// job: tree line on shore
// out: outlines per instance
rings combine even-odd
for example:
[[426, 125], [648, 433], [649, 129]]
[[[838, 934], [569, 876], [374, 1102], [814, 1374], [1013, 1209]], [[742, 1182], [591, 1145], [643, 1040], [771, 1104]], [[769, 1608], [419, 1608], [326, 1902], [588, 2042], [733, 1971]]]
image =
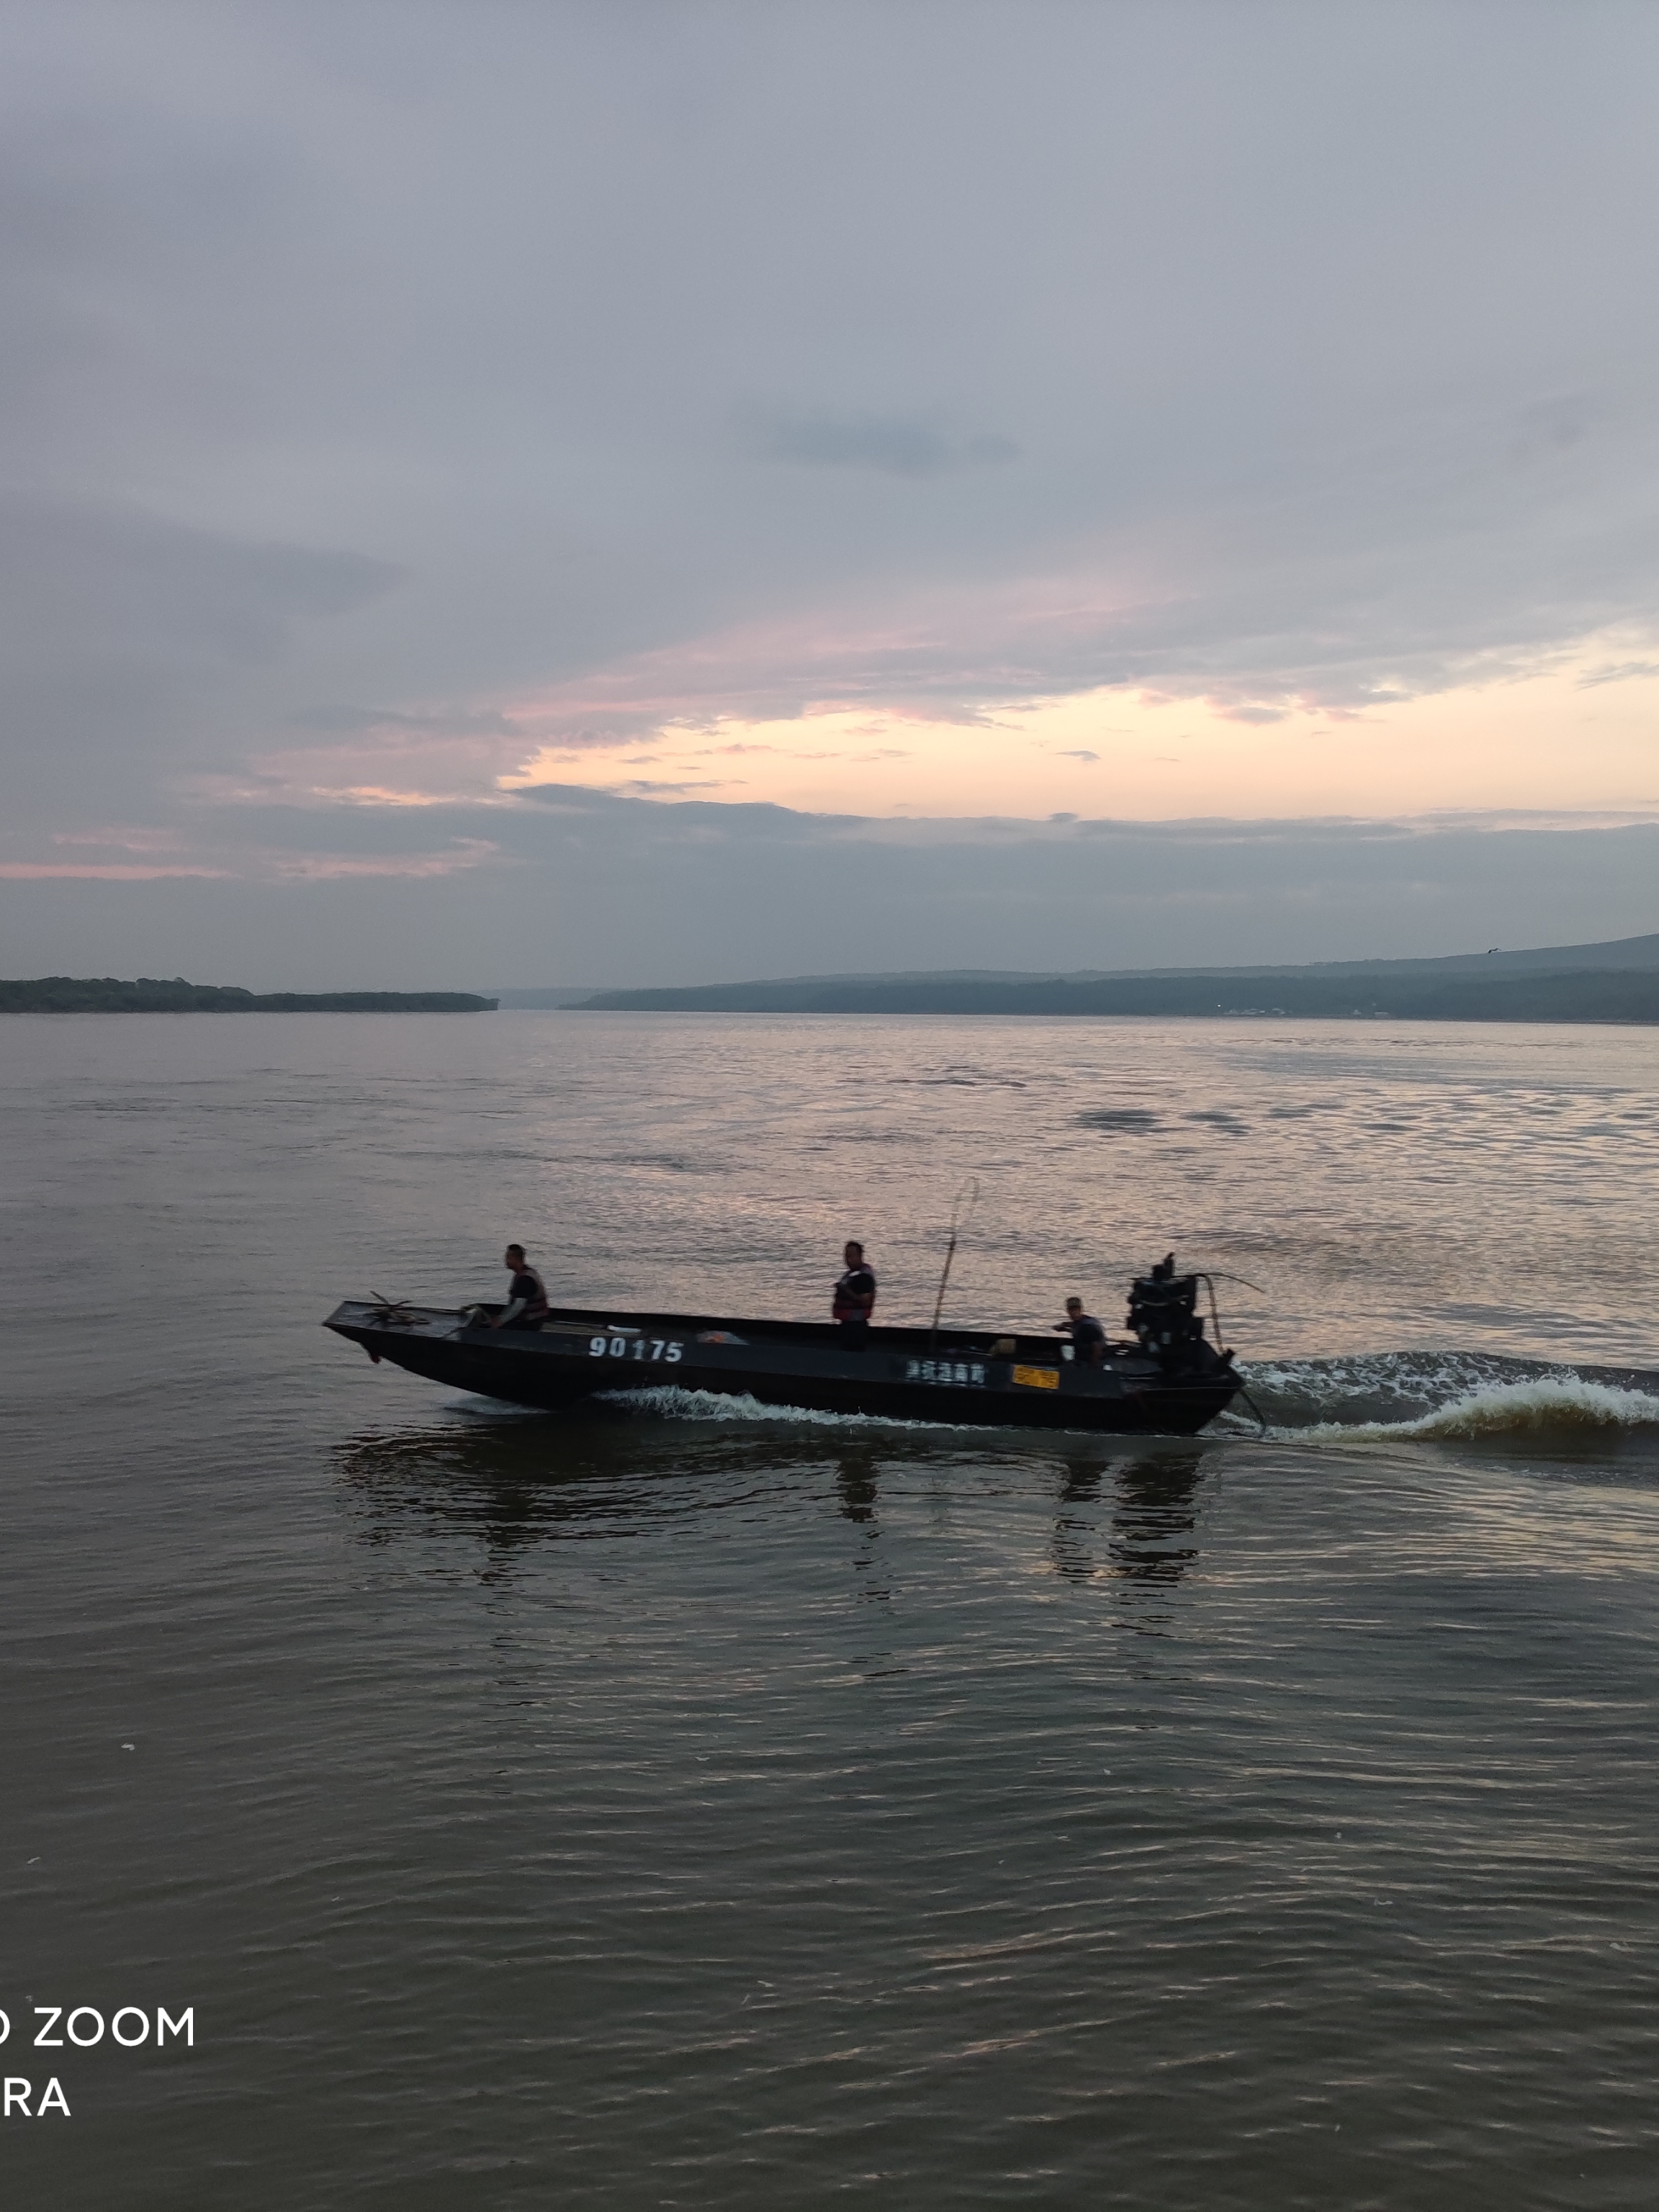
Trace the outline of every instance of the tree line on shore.
[[0, 981], [0, 1012], [465, 1012], [495, 1010], [497, 1000], [472, 994], [445, 992], [253, 993], [238, 987], [198, 985], [184, 980], [53, 977], [21, 981]]

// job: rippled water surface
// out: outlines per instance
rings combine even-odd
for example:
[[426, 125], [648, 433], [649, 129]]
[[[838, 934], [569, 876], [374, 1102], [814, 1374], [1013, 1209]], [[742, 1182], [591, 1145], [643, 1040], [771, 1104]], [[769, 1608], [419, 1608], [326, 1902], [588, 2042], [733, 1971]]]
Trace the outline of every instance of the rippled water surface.
[[[6, 1018], [0, 1026], [6, 1606], [0, 1875], [7, 2074], [62, 2085], [73, 2117], [5, 2122], [0, 2158], [21, 2203], [129, 2208], [994, 2206], [1233, 2208], [1650, 2207], [1656, 2195], [1659, 1957], [1659, 1037], [1650, 1031], [1430, 1025], [507, 1016]], [[1167, 1249], [1224, 1275], [1225, 1319], [1267, 1421], [1165, 1443], [745, 1415], [691, 1399], [526, 1417], [374, 1367], [316, 1324], [340, 1295], [488, 1296], [512, 1235], [573, 1299], [818, 1315], [847, 1234], [870, 1243], [889, 1320], [927, 1313], [951, 1198], [968, 1175], [981, 1193], [952, 1281], [957, 1318], [1042, 1325], [1073, 1287], [1113, 1325], [1127, 1275]], [[34, 2005], [194, 2008], [193, 2049], [33, 2049]]]

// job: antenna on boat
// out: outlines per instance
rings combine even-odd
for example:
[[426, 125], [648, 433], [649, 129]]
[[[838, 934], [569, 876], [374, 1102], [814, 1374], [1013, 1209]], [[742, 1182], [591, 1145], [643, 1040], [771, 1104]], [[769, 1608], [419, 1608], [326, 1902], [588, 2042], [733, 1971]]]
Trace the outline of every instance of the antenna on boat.
[[936, 1340], [949, 1277], [960, 1231], [964, 1230], [976, 1204], [979, 1190], [978, 1179], [971, 1176], [965, 1180], [957, 1194], [952, 1211], [946, 1253], [942, 1271], [930, 1335], [930, 1347]]

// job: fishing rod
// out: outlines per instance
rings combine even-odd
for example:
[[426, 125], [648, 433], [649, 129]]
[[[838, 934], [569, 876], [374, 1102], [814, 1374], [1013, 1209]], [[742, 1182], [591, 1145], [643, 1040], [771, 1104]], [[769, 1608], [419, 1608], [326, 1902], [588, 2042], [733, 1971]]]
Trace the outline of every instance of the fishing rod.
[[976, 1204], [979, 1190], [978, 1178], [969, 1176], [964, 1182], [957, 1194], [952, 1211], [946, 1253], [942, 1271], [930, 1335], [930, 1350], [935, 1346], [951, 1269], [957, 1243], [959, 1231], [964, 1230]]

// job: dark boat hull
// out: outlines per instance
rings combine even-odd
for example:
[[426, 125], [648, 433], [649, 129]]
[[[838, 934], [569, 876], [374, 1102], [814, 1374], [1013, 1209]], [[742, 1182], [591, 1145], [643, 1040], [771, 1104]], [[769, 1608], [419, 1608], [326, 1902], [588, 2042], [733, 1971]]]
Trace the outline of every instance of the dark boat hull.
[[933, 1340], [927, 1330], [872, 1328], [864, 1346], [848, 1346], [834, 1326], [556, 1308], [541, 1331], [495, 1331], [451, 1310], [346, 1303], [325, 1324], [379, 1359], [452, 1387], [526, 1407], [556, 1410], [600, 1393], [646, 1391], [665, 1386], [752, 1400], [767, 1406], [957, 1425], [1000, 1425], [1137, 1434], [1194, 1434], [1226, 1407], [1241, 1387], [1231, 1364], [1205, 1346], [1192, 1370], [1171, 1376], [1139, 1350], [1116, 1349], [1102, 1367], [1090, 1369], [1065, 1358], [1054, 1340], [952, 1330]]

